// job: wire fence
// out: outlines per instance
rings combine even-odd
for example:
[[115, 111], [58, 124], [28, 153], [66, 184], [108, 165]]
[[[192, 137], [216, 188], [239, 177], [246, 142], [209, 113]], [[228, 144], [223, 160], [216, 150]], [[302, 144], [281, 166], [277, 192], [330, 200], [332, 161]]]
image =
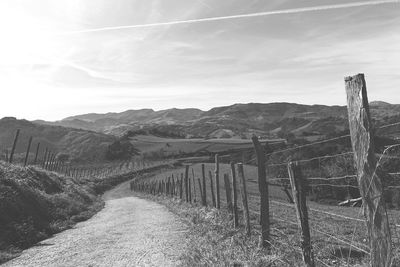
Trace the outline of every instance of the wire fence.
[[[357, 264], [366, 264], [370, 255], [370, 249], [367, 232], [365, 228], [366, 221], [363, 215], [363, 208], [357, 178], [357, 172], [354, 166], [354, 154], [349, 139], [337, 153], [322, 154], [304, 158], [296, 158], [298, 163], [307, 182], [307, 192], [310, 229], [312, 243], [316, 264], [323, 266], [337, 266]], [[304, 145], [274, 151], [266, 154], [268, 159], [266, 163], [267, 180], [269, 185], [269, 196], [271, 227], [271, 246], [281, 251], [285, 251], [293, 257], [290, 261], [284, 258], [280, 258], [281, 263], [290, 266], [293, 262], [301, 260], [302, 253], [300, 235], [297, 229], [299, 224], [296, 217], [296, 210], [291, 192], [290, 178], [288, 174], [288, 162], [293, 161], [293, 152], [300, 152], [315, 146], [332, 143], [349, 138], [349, 134], [320, 141]], [[143, 190], [155, 194], [169, 194], [169, 189], [174, 192], [170, 195], [178, 198], [181, 193], [181, 200], [201, 205], [203, 194], [202, 169], [204, 167], [206, 191], [206, 202], [208, 206], [217, 207], [218, 197], [222, 208], [230, 209], [229, 199], [223, 192], [231, 189], [232, 184], [228, 187], [220, 175], [229, 175], [232, 183], [232, 165], [227, 164], [205, 163], [195, 164], [155, 176], [152, 180], [138, 181], [131, 185], [133, 189], [141, 183], [149, 183], [147, 188], [135, 188], [139, 191]], [[375, 156], [378, 168], [383, 170], [388, 174], [384, 181], [385, 199], [392, 237], [393, 247], [400, 247], [400, 241], [398, 233], [400, 229], [400, 183], [398, 179], [400, 175], [400, 144], [382, 144]], [[261, 201], [257, 178], [256, 158], [252, 157], [244, 167], [247, 187], [249, 214], [253, 230], [257, 233], [261, 233], [259, 220]], [[246, 224], [244, 203], [238, 210], [243, 216], [241, 223]], [[400, 122], [379, 127], [379, 129], [386, 129], [400, 125]], [[189, 190], [192, 198], [185, 199], [185, 190]], [[399, 255], [394, 254], [394, 262], [398, 262]], [[380, 132], [381, 136], [385, 134]]]

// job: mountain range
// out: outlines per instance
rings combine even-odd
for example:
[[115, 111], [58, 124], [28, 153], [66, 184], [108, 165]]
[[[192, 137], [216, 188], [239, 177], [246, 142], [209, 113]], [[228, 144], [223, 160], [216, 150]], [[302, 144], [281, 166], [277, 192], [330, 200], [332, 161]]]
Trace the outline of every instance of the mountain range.
[[[135, 131], [149, 128], [180, 135], [187, 138], [193, 137], [214, 138], [226, 137], [235, 138], [247, 138], [254, 133], [259, 135], [274, 136], [284, 133], [291, 133], [295, 135], [326, 135], [344, 131], [348, 128], [347, 115], [347, 107], [341, 106], [305, 105], [290, 103], [248, 103], [213, 108], [208, 111], [204, 111], [197, 109], [172, 109], [157, 111], [150, 109], [129, 110], [119, 113], [112, 113], [98, 114], [94, 113], [72, 116], [56, 122], [35, 121], [35, 123], [94, 131], [116, 136], [121, 136], [128, 131]], [[371, 102], [370, 106], [372, 117], [378, 122], [400, 114], [400, 105], [395, 105], [384, 102]]]
[[[41, 142], [41, 154], [45, 148], [56, 152], [68, 154], [72, 160], [83, 161], [100, 161], [105, 159], [111, 145], [116, 143], [118, 148], [126, 141], [126, 137], [131, 138], [136, 135], [149, 135], [172, 138], [195, 138], [212, 139], [219, 138], [248, 139], [254, 134], [266, 139], [281, 138], [300, 138], [311, 141], [348, 132], [347, 107], [341, 106], [305, 105], [290, 103], [271, 103], [267, 104], [255, 103], [248, 103], [214, 108], [207, 111], [196, 109], [172, 109], [157, 111], [151, 109], [129, 110], [121, 113], [87, 114], [72, 116], [56, 122], [19, 120], [9, 117], [0, 119], [0, 147], [3, 151], [10, 150], [17, 129], [22, 130], [16, 151], [18, 157], [23, 160], [29, 138], [33, 137], [32, 154], [37, 143]], [[400, 121], [400, 105], [395, 105], [383, 102], [370, 102], [370, 110], [376, 126]], [[392, 136], [397, 138], [397, 134]]]

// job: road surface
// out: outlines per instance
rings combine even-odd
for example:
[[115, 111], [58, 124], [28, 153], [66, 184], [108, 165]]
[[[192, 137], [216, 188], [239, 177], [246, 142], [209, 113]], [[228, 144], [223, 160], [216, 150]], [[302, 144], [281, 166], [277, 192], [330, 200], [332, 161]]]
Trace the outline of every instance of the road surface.
[[127, 182], [120, 185], [104, 195], [106, 203], [105, 208], [89, 220], [78, 224], [72, 229], [60, 233], [49, 239], [43, 241], [31, 248], [24, 251], [20, 257], [6, 263], [1, 266], [33, 266], [37, 267], [90, 266], [175, 266], [180, 265], [180, 253], [185, 249], [185, 234], [186, 226], [163, 206], [153, 202], [132, 196]]

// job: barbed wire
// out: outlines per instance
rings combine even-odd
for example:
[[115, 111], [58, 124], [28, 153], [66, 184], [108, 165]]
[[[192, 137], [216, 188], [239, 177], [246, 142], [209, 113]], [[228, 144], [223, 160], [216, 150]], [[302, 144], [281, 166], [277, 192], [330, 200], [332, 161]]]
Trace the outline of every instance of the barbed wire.
[[[313, 208], [309, 208], [310, 212], [311, 211], [317, 212], [329, 215], [340, 218], [356, 221], [361, 222], [365, 222], [365, 220], [360, 219], [346, 216], [344, 215], [334, 213], [320, 210]], [[271, 200], [270, 202], [276, 204], [285, 206], [293, 208], [295, 208], [293, 204], [289, 204], [278, 201]]]

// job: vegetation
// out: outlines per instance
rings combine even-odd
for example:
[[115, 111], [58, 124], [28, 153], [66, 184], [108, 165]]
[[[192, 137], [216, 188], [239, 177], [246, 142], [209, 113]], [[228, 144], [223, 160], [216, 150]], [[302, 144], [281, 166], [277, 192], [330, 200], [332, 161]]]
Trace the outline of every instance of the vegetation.
[[93, 189], [86, 185], [81, 184], [76, 180], [62, 176], [33, 167], [24, 168], [0, 162], [0, 262], [5, 261], [14, 256], [22, 249], [26, 248], [39, 241], [44, 239], [53, 234], [61, 231], [70, 227], [77, 222], [87, 219], [101, 209], [103, 204], [101, 200]]
[[[0, 263], [8, 260], [18, 255], [24, 249], [54, 234], [69, 228], [78, 222], [89, 219], [104, 206], [100, 195], [113, 187], [132, 178], [132, 172], [124, 175], [118, 175], [102, 178], [96, 177], [72, 178], [52, 172], [45, 171], [36, 167], [29, 167], [25, 168], [0, 161]], [[159, 169], [161, 167], [154, 167], [148, 171]]]

